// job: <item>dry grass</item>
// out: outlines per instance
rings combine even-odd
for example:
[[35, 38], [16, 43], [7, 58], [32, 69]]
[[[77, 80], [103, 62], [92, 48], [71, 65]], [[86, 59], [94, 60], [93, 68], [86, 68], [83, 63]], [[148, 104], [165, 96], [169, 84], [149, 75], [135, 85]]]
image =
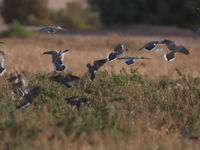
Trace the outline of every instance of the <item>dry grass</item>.
[[[199, 76], [200, 72], [199, 71], [200, 62], [199, 59], [200, 55], [199, 50], [199, 38], [193, 37], [166, 37], [168, 36], [160, 37], [157, 36], [153, 37], [144, 37], [122, 36], [115, 34], [110, 34], [105, 36], [91, 35], [55, 36], [57, 35], [45, 36], [43, 35], [37, 38], [33, 39], [20, 39], [16, 38], [6, 39], [2, 39], [5, 43], [4, 45], [0, 45], [1, 49], [6, 52], [5, 62], [5, 66], [7, 69], [7, 73], [14, 73], [19, 70], [27, 70], [30, 72], [50, 72], [54, 69], [51, 63], [51, 57], [46, 55], [41, 55], [44, 51], [60, 49], [65, 49], [70, 48], [70, 52], [65, 55], [64, 62], [68, 67], [68, 70], [80, 76], [87, 71], [86, 65], [88, 62], [92, 62], [97, 59], [101, 59], [107, 57], [108, 52], [110, 52], [115, 45], [119, 43], [122, 43], [129, 48], [129, 52], [123, 55], [126, 56], [144, 56], [151, 57], [151, 60], [138, 60], [134, 66], [125, 66], [122, 61], [116, 61], [108, 63], [100, 70], [105, 70], [113, 72], [119, 72], [124, 66], [127, 71], [131, 68], [135, 68], [139, 67], [139, 72], [143, 75], [147, 76], [151, 79], [159, 79], [163, 77], [176, 78], [175, 68], [180, 69], [184, 74], [189, 74], [194, 77]], [[166, 39], [175, 40], [179, 44], [183, 44], [187, 48], [188, 48], [191, 54], [188, 56], [181, 54], [177, 54], [176, 60], [172, 62], [166, 62], [163, 58], [164, 53], [168, 52], [167, 48], [163, 46], [163, 52], [154, 53], [150, 52], [138, 51], [139, 48], [148, 41], [155, 40]]]
[[[187, 36], [183, 37], [175, 36], [123, 36], [113, 33], [106, 35], [42, 35], [36, 38], [29, 39], [9, 38], [0, 40], [6, 43], [0, 46], [6, 55], [5, 62], [6, 74], [0, 78], [0, 118], [0, 149], [55, 149], [90, 150], [94, 149], [101, 150], [107, 149], [119, 150], [123, 149], [163, 150], [181, 149], [186, 150], [199, 150], [199, 141], [192, 141], [184, 137], [182, 129], [185, 124], [190, 128], [192, 134], [199, 135], [200, 131], [199, 125], [200, 89], [200, 78], [194, 78], [200, 75], [199, 68], [200, 64], [199, 59], [200, 54], [198, 50], [200, 45], [198, 37]], [[54, 69], [51, 63], [51, 56], [41, 54], [48, 50], [63, 49], [70, 48], [70, 51], [65, 55], [64, 62], [73, 74], [81, 76], [87, 72], [86, 64], [95, 60], [105, 58], [110, 50], [118, 43], [122, 43], [131, 50], [123, 56], [141, 56], [152, 57], [151, 60], [140, 60], [132, 67], [126, 66], [120, 61], [115, 61], [105, 64], [98, 73], [96, 81], [91, 83], [86, 75], [83, 77], [84, 83], [83, 88], [75, 84], [73, 89], [67, 89], [61, 85], [49, 81], [46, 73], [51, 73]], [[31, 85], [40, 84], [43, 88], [42, 92], [32, 105], [24, 109], [16, 110], [15, 106], [22, 102], [18, 101], [14, 102], [11, 101], [10, 89], [6, 80], [11, 73], [21, 72], [21, 70], [25, 70], [30, 73], [24, 73], [31, 83]], [[164, 61], [163, 54], [167, 51], [166, 47], [159, 47], [165, 50], [159, 53], [145, 52], [139, 52], [138, 49], [146, 42], [154, 40], [166, 39], [174, 40], [179, 44], [183, 44], [192, 53], [188, 56], [178, 54], [176, 61], [168, 63]], [[72, 108], [63, 101], [64, 97], [76, 96], [87, 96], [92, 104], [92, 109], [82, 107], [80, 111]], [[176, 80], [174, 80], [178, 75], [175, 70], [177, 67], [183, 74], [188, 74], [193, 77], [183, 75]], [[138, 67], [140, 72], [131, 72], [130, 69], [134, 69]], [[105, 71], [119, 73], [119, 74], [108, 75]], [[124, 67], [129, 74], [119, 72]], [[148, 81], [144, 76], [156, 82]], [[42, 73], [40, 74], [31, 74], [33, 73]]]

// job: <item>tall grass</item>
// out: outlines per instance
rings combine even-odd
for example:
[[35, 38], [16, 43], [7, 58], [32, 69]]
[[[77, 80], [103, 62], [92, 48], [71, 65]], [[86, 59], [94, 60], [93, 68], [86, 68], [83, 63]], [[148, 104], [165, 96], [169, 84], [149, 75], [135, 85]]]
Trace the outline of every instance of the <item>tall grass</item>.
[[[199, 149], [199, 143], [193, 141], [193, 143], [183, 135], [183, 127], [187, 126], [192, 134], [200, 135], [200, 78], [193, 78], [183, 74], [178, 70], [179, 78], [175, 80], [166, 79], [158, 82], [150, 81], [141, 76], [137, 70], [131, 70], [131, 74], [126, 73], [123, 68], [119, 74], [109, 74], [106, 72], [97, 72], [97, 76], [94, 82], [89, 82], [89, 75], [86, 73], [80, 82], [75, 82], [73, 89], [68, 89], [64, 86], [54, 82], [49, 81], [48, 75], [43, 73], [33, 74], [25, 72], [24, 75], [29, 79], [30, 86], [35, 85], [42, 85], [42, 91], [39, 97], [37, 97], [33, 104], [23, 109], [17, 110], [15, 108], [21, 101], [15, 102], [11, 101], [11, 88], [6, 80], [7, 76], [1, 78], [0, 93], [0, 145], [1, 149], [142, 149], [146, 150], [153, 149]], [[86, 97], [90, 98], [87, 106], [82, 105], [79, 110], [67, 104], [64, 99], [71, 96]]]

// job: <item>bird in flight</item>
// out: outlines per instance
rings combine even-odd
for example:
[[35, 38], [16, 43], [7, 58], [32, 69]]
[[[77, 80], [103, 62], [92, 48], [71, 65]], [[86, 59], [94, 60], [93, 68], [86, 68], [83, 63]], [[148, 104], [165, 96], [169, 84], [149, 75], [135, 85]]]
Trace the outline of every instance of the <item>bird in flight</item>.
[[172, 51], [170, 52], [165, 54], [164, 57], [166, 61], [171, 61], [175, 60], [176, 54], [177, 53], [181, 53], [187, 55], [189, 55], [190, 54], [188, 50], [182, 45], [178, 45], [178, 47], [175, 43], [175, 42], [168, 40], [164, 40], [163, 39], [162, 44], [165, 44], [168, 48], [168, 49]]
[[81, 79], [80, 78], [76, 76], [69, 74], [68, 74], [65, 76], [64, 76], [60, 74], [57, 74], [59, 75], [49, 77], [50, 80], [63, 84], [68, 88], [71, 88], [73, 86], [68, 83], [68, 82], [72, 82], [73, 81]]
[[24, 102], [20, 105], [15, 108], [17, 109], [23, 108], [31, 104], [40, 93], [41, 91], [41, 87], [39, 86], [32, 86], [34, 87], [27, 88], [25, 89]]
[[155, 46], [158, 44], [161, 44], [161, 41], [153, 41], [146, 43], [144, 46], [139, 49], [140, 50], [151, 51], [159, 49]]
[[58, 26], [47, 26], [42, 28], [38, 31], [41, 32], [46, 32], [50, 34], [56, 33], [58, 31], [64, 31], [64, 29], [62, 27]]
[[123, 60], [127, 60], [124, 62], [126, 65], [131, 65], [135, 64], [135, 59], [150, 59], [152, 58], [142, 57], [122, 57], [117, 59], [121, 60], [119, 59]]
[[105, 59], [99, 59], [101, 60], [97, 60], [93, 62], [93, 64], [92, 66], [89, 62], [87, 65], [89, 72], [91, 81], [93, 81], [95, 78], [95, 72], [101, 67], [109, 60]]
[[117, 57], [128, 51], [128, 49], [124, 49], [124, 45], [123, 44], [119, 44], [115, 47], [114, 48], [114, 52], [112, 52], [108, 53], [107, 59], [110, 61], [112, 61], [116, 59], [117, 59]]
[[12, 100], [17, 100], [17, 97], [21, 96], [20, 97], [21, 100], [23, 98], [25, 94], [24, 93], [24, 89], [27, 88], [28, 84], [26, 78], [21, 76], [20, 74], [13, 76], [8, 79], [9, 82], [11, 83], [13, 91], [12, 89]]
[[67, 50], [59, 51], [60, 52], [52, 51], [48, 51], [43, 53], [43, 54], [47, 54], [52, 55], [52, 64], [54, 65], [56, 73], [57, 72], [62, 72], [63, 71], [68, 67], [64, 65], [63, 62], [64, 57], [65, 53], [69, 51], [69, 49], [65, 49]]
[[4, 67], [4, 57], [5, 55], [3, 51], [0, 51], [0, 75], [1, 77], [6, 70]]

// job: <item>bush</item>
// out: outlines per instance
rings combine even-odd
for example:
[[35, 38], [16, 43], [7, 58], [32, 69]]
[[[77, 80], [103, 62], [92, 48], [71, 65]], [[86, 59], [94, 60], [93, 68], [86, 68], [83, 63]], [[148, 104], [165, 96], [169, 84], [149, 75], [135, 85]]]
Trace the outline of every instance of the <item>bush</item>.
[[77, 2], [69, 2], [68, 4], [67, 2], [66, 8], [62, 9], [57, 13], [56, 22], [57, 23], [62, 26], [66, 28], [77, 29], [85, 29], [92, 28], [100, 26], [100, 23], [98, 13], [95, 13], [88, 9], [83, 8], [81, 4]]
[[30, 25], [45, 25], [52, 24], [53, 22], [53, 15], [49, 10], [47, 7], [47, 0], [16, 0], [3, 0], [2, 9], [2, 15], [6, 23], [12, 23], [12, 21], [16, 19], [17, 20], [23, 24]]
[[15, 22], [14, 20], [9, 30], [5, 31], [0, 34], [1, 37], [11, 37], [16, 36], [22, 38], [26, 38], [35, 37], [36, 35], [36, 34], [32, 32], [25, 29], [19, 22], [15, 20]]
[[196, 11], [196, 9], [195, 8], [199, 6], [200, 2], [196, 1], [186, 0], [175, 0], [177, 1], [172, 0], [164, 1], [154, 0], [148, 1], [150, 0], [114, 0], [116, 1], [110, 0], [89, 0], [87, 1], [91, 4], [92, 8], [100, 12], [101, 22], [106, 25], [120, 24], [135, 23], [161, 24], [168, 25], [174, 25], [183, 26], [188, 25], [191, 23], [200, 23], [199, 15]]

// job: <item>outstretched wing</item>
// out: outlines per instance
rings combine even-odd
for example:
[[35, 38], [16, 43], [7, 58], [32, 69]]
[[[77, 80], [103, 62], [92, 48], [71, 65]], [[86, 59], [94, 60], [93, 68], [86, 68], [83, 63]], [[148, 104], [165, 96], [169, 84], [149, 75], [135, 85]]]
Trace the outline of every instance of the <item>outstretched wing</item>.
[[121, 57], [116, 59], [129, 59], [127, 60], [132, 59], [133, 59], [133, 57]]
[[55, 51], [47, 51], [42, 54], [47, 54], [54, 55], [58, 53]]
[[62, 61], [63, 61], [65, 53], [69, 51], [69, 49], [67, 49], [59, 52], [59, 56], [61, 60]]
[[69, 74], [67, 74], [65, 78], [65, 81], [68, 82], [72, 82], [73, 81], [81, 79], [80, 78], [76, 76]]
[[188, 50], [184, 47], [181, 45], [177, 48], [177, 52], [183, 53], [187, 55], [189, 55], [190, 54]]
[[94, 67], [95, 71], [96, 71], [107, 62], [107, 59], [100, 59], [102, 60], [98, 60], [94, 61]]
[[56, 82], [62, 82], [64, 78], [61, 74], [54, 76], [50, 76], [49, 79]]
[[49, 26], [47, 26], [42, 28], [38, 31], [41, 32], [45, 32], [49, 30], [50, 30], [51, 27]]
[[163, 40], [161, 43], [166, 45], [167, 46], [169, 50], [176, 51], [178, 47], [176, 46], [175, 42], [174, 42], [170, 40]]
[[144, 57], [132, 57], [135, 59], [150, 59], [152, 58]]
[[5, 55], [3, 51], [0, 51], [0, 67], [3, 67], [4, 65], [4, 57]]

